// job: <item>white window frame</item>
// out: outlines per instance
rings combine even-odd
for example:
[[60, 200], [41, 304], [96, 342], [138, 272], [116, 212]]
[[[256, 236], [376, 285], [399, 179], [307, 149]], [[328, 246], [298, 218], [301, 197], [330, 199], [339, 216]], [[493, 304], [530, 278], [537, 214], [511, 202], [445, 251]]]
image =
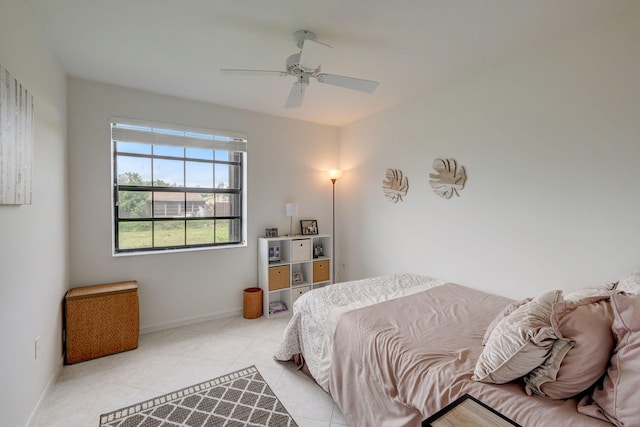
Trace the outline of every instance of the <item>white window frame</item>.
[[[247, 247], [247, 134], [187, 126], [138, 120], [111, 116], [110, 124], [111, 130], [111, 168], [112, 256], [123, 256], [206, 250], [243, 247]], [[237, 179], [239, 189], [227, 190], [211, 187], [212, 193], [217, 194], [229, 193], [235, 195], [241, 206], [239, 208], [240, 214], [231, 215], [235, 219], [239, 219], [239, 240], [231, 242], [213, 242], [205, 244], [187, 244], [187, 221], [195, 220], [186, 216], [167, 218], [156, 217], [152, 210], [148, 218], [129, 219], [119, 217], [118, 192], [127, 186], [118, 182], [118, 175], [125, 172], [117, 170], [117, 156], [124, 153], [117, 153], [117, 141], [147, 144], [154, 146], [166, 146], [220, 150], [235, 153], [236, 162], [229, 162], [240, 169]], [[185, 221], [185, 245], [157, 246], [134, 248], [118, 248], [118, 231], [120, 223], [136, 221], [152, 222], [152, 229], [163, 220]], [[151, 183], [140, 188], [149, 191], [162, 192], [167, 189], [171, 192], [185, 194], [185, 208], [187, 208], [187, 194], [192, 191], [203, 191], [187, 187], [184, 181], [182, 186], [172, 187], [156, 187], [152, 176]], [[125, 156], [149, 158], [152, 162], [159, 157], [152, 154], [124, 154]], [[215, 214], [201, 219], [208, 220], [225, 219], [225, 217], [217, 218]], [[198, 160], [205, 163], [226, 163], [215, 160]], [[184, 162], [193, 160], [185, 156]], [[156, 202], [151, 201], [152, 209]]]

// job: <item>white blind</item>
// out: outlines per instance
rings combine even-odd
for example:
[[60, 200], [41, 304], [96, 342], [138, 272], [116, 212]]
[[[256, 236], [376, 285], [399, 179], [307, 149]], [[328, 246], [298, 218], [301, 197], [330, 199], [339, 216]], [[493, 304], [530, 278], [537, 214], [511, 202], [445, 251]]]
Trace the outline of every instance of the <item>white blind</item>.
[[154, 144], [187, 147], [225, 150], [247, 152], [247, 138], [245, 134], [235, 132], [221, 131], [209, 129], [192, 128], [174, 125], [161, 124], [121, 118], [111, 118], [111, 129], [112, 139], [116, 141]]

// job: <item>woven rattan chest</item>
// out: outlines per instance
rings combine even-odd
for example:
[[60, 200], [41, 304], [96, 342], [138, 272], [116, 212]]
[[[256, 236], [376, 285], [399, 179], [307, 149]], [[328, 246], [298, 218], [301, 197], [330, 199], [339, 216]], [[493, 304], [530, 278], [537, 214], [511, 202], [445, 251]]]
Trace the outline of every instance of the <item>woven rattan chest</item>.
[[69, 290], [65, 297], [65, 333], [66, 363], [71, 364], [137, 348], [139, 333], [139, 305], [136, 281], [129, 281], [91, 286], [80, 287]]

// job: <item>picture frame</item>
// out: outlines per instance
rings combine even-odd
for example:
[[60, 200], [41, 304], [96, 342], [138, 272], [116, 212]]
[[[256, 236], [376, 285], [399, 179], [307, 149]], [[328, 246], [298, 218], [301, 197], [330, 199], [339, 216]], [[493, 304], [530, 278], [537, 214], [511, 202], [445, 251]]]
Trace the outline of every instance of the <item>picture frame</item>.
[[280, 257], [280, 247], [279, 245], [275, 245], [273, 246], [269, 246], [268, 250], [269, 256], [269, 262], [271, 263], [280, 262], [281, 258]]
[[265, 231], [265, 237], [277, 237], [279, 236], [278, 232], [278, 228], [266, 228]]
[[318, 229], [317, 220], [301, 220], [300, 222], [302, 235], [317, 235], [318, 233]]
[[292, 281], [294, 285], [304, 284], [304, 279], [302, 271], [296, 271], [292, 273]]

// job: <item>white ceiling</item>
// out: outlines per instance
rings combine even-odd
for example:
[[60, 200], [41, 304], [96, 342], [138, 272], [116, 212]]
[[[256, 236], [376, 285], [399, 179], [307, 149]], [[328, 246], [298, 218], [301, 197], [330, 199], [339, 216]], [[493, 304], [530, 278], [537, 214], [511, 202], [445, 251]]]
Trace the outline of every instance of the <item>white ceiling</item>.
[[[636, 0], [276, 0], [26, 0], [66, 72], [72, 76], [227, 106], [320, 123], [339, 126], [382, 110], [519, 54], [621, 15], [639, 5]], [[219, 68], [238, 68], [284, 70], [286, 57], [298, 51], [292, 35], [298, 29], [312, 30], [319, 40], [335, 49], [322, 66], [323, 72], [380, 81], [380, 87], [371, 95], [311, 81], [301, 109], [283, 108], [294, 77], [221, 75]]]

